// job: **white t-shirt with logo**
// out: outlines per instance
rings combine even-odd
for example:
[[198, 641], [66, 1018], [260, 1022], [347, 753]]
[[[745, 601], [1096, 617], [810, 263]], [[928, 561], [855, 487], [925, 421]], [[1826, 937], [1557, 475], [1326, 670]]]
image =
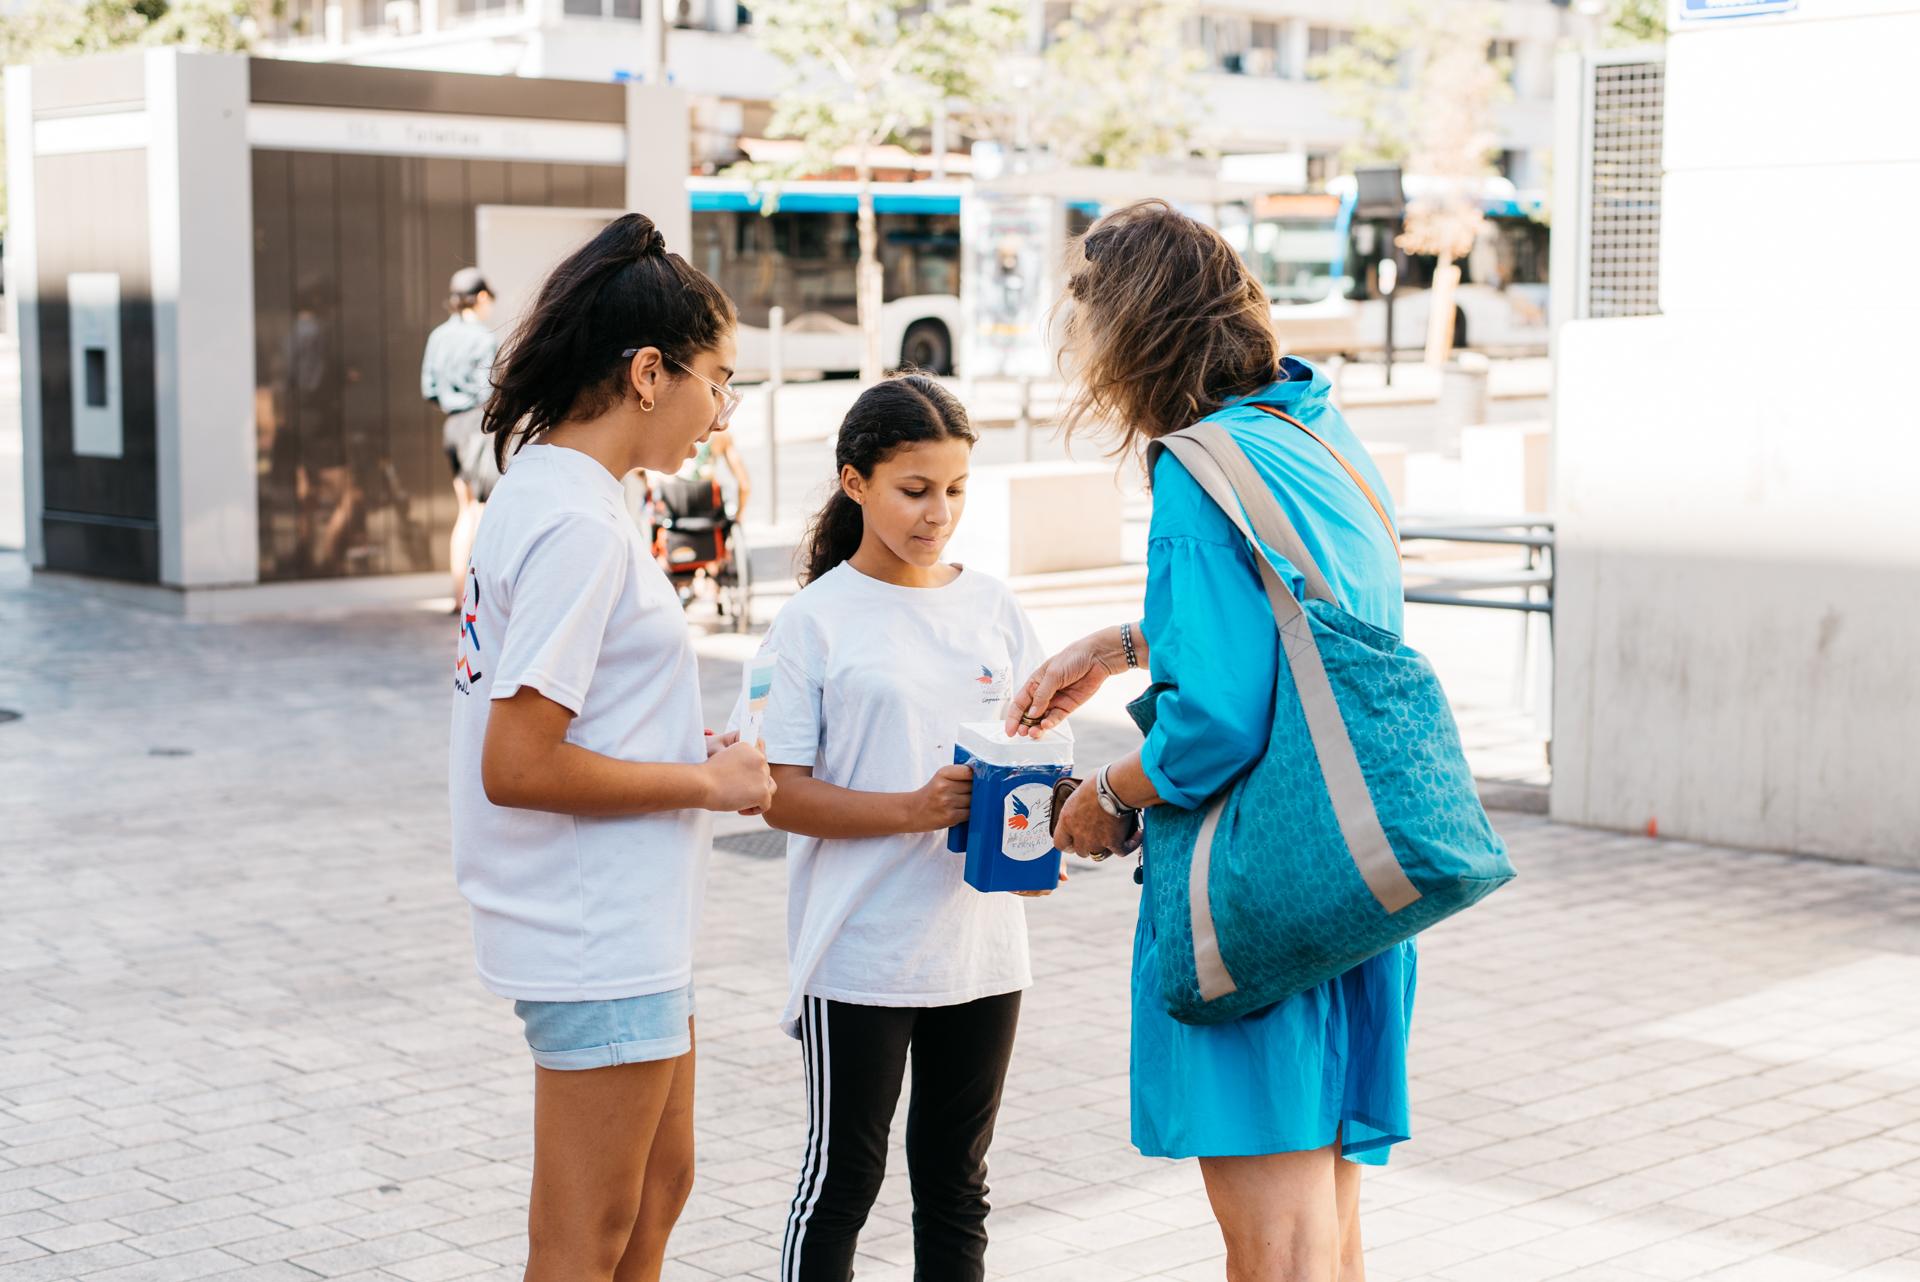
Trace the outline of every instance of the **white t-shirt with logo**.
[[[944, 588], [918, 589], [887, 584], [842, 563], [800, 592], [779, 614], [761, 651], [779, 658], [763, 726], [770, 763], [809, 767], [818, 780], [856, 791], [898, 793], [916, 790], [953, 759], [956, 733], [962, 722], [996, 720], [1012, 681], [1022, 680], [1047, 657], [1011, 590], [990, 576], [964, 570]], [[1007, 893], [978, 893], [963, 881], [964, 856], [949, 852], [942, 831], [864, 839], [820, 839], [790, 834], [788, 847], [790, 995], [781, 1023], [795, 1035], [803, 995], [876, 1006], [924, 1007], [952, 1005], [1023, 989], [1032, 984], [1023, 900]]]
[[459, 888], [470, 903], [477, 965], [482, 982], [499, 996], [535, 1001], [586, 1001], [666, 992], [690, 983], [692, 949], [710, 849], [710, 817], [700, 810], [625, 817], [579, 817], [495, 806], [482, 789], [481, 758], [491, 703], [529, 687], [574, 712], [566, 741], [606, 756], [634, 762], [700, 763], [706, 755], [696, 660], [681, 603], [627, 514], [620, 482], [590, 456], [564, 447], [530, 444], [517, 453], [486, 508], [473, 549], [454, 672], [450, 780], [454, 867]]

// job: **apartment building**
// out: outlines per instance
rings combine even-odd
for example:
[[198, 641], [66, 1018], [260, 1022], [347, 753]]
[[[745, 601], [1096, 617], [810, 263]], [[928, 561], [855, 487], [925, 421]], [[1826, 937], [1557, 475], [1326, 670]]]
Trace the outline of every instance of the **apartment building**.
[[[694, 163], [714, 167], [739, 158], [739, 138], [759, 136], [770, 115], [769, 93], [783, 81], [783, 69], [754, 43], [752, 6], [729, 0], [287, 0], [284, 14], [267, 37], [264, 51], [280, 57], [478, 73], [592, 80], [649, 79], [663, 55], [667, 78], [695, 96]], [[1312, 62], [1369, 21], [1389, 23], [1402, 13], [1404, 0], [1245, 0], [1229, 5], [1209, 1], [1187, 26], [1187, 39], [1205, 62], [1203, 141], [1227, 154], [1286, 154], [1301, 157], [1310, 183], [1337, 173], [1339, 152], [1356, 134], [1355, 123], [1339, 114], [1334, 95], [1311, 75]], [[1577, 20], [1566, 5], [1553, 0], [1426, 0], [1446, 7], [1485, 4], [1495, 15], [1498, 30], [1489, 53], [1510, 65], [1514, 92], [1499, 117], [1499, 168], [1523, 189], [1546, 185], [1545, 156], [1552, 134], [1552, 59]], [[1034, 0], [1034, 30], [1048, 30], [1071, 6], [1058, 0]]]

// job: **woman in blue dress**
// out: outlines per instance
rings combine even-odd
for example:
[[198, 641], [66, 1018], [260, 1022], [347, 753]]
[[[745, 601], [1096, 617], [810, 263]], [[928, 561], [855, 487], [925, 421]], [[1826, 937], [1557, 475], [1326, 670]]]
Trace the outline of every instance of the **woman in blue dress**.
[[[1146, 1156], [1197, 1157], [1227, 1248], [1229, 1282], [1355, 1281], [1364, 1277], [1357, 1201], [1361, 1166], [1385, 1164], [1391, 1146], [1410, 1135], [1405, 1056], [1417, 958], [1406, 943], [1306, 992], [1226, 1024], [1181, 1025], [1168, 1014], [1157, 984], [1156, 937], [1144, 910], [1136, 932], [1132, 975], [1132, 1141]], [[1142, 457], [1151, 440], [1205, 419], [1228, 429], [1285, 510], [1342, 607], [1377, 627], [1401, 632], [1402, 588], [1396, 545], [1379, 512], [1331, 452], [1342, 454], [1385, 504], [1387, 488], [1328, 396], [1329, 382], [1312, 366], [1279, 353], [1263, 289], [1219, 233], [1157, 201], [1109, 214], [1074, 247], [1066, 347], [1078, 384], [1070, 424], [1111, 424], [1120, 452]], [[1081, 855], [1121, 850], [1146, 806], [1198, 807], [1243, 773], [1266, 751], [1280, 661], [1277, 628], [1248, 544], [1168, 450], [1152, 467], [1153, 502], [1144, 618], [1085, 637], [1045, 663], [1015, 696], [1008, 732], [1054, 727], [1113, 675], [1144, 665], [1163, 690], [1154, 727], [1139, 751], [1105, 767], [1063, 807], [1057, 844]], [[1270, 549], [1266, 553], [1298, 596], [1303, 577]], [[1149, 890], [1154, 872], [1150, 843], [1143, 859]], [[1313, 434], [1266, 411], [1283, 410]]]

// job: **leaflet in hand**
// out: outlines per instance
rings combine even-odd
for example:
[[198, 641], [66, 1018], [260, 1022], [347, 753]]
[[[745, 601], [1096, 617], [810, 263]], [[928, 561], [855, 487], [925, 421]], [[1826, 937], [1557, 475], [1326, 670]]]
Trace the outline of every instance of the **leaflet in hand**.
[[777, 664], [777, 655], [765, 654], [748, 661], [743, 667], [743, 695], [744, 715], [740, 726], [741, 742], [758, 743], [763, 737], [763, 725]]

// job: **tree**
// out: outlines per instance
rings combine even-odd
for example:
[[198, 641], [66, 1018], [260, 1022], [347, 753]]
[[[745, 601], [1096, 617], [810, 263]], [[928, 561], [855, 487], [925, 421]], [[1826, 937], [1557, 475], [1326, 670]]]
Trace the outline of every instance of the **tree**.
[[1044, 71], [1031, 124], [1032, 140], [1063, 164], [1137, 169], [1146, 160], [1190, 154], [1195, 123], [1203, 110], [1195, 77], [1203, 61], [1184, 38], [1184, 29], [1195, 8], [1191, 0], [1078, 0], [1054, 30], [1042, 60]]
[[1512, 95], [1505, 64], [1489, 54], [1494, 21], [1487, 10], [1449, 6], [1442, 14], [1411, 7], [1393, 27], [1363, 30], [1352, 44], [1316, 62], [1312, 71], [1333, 81], [1345, 113], [1362, 122], [1363, 138], [1348, 155], [1403, 165], [1421, 179], [1397, 244], [1408, 253], [1432, 255], [1436, 260], [1430, 296], [1426, 362], [1443, 364], [1451, 350], [1455, 291], [1459, 281], [1458, 261], [1470, 252], [1484, 222], [1478, 199], [1479, 183], [1492, 172], [1491, 159], [1495, 146], [1494, 111]]
[[[17, 65], [86, 55], [139, 45], [174, 45], [208, 51], [243, 52], [251, 48], [260, 20], [276, 10], [280, 0], [258, 8], [248, 0], [44, 0], [0, 21], [0, 65]], [[4, 113], [0, 113], [0, 229], [5, 223]]]
[[890, 144], [909, 147], [947, 105], [987, 102], [995, 68], [1019, 46], [1025, 7], [1016, 0], [956, 0], [930, 5], [924, 0], [773, 0], [755, 6], [755, 29], [759, 43], [791, 69], [792, 81], [778, 97], [769, 135], [804, 143], [802, 158], [788, 164], [736, 166], [734, 171], [775, 188], [782, 179], [828, 172], [847, 162], [857, 182], [859, 258], [856, 273], [856, 302], [863, 338], [862, 379], [878, 378], [884, 365], [878, 337], [883, 285], [871, 184], [876, 149]]
[[1604, 40], [1609, 47], [1664, 42], [1666, 37], [1665, 0], [1609, 0]]

